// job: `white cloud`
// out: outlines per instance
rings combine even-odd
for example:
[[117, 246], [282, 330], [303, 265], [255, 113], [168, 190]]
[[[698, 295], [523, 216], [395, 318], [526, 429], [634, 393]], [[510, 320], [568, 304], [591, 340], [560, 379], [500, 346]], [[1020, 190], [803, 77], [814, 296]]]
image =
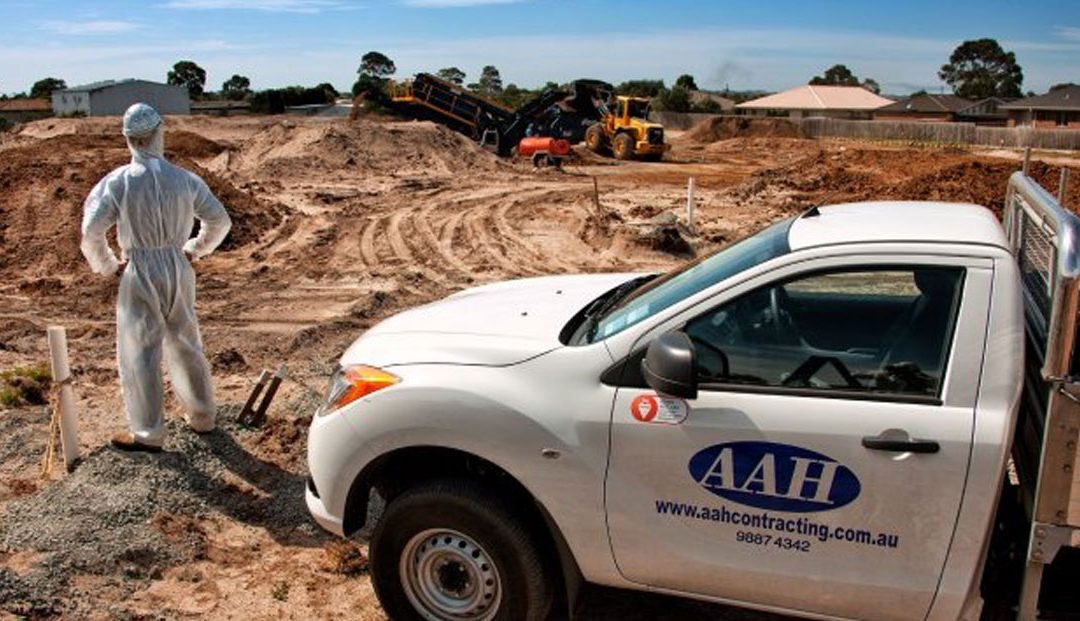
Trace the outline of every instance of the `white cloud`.
[[500, 5], [521, 3], [527, 0], [405, 0], [404, 4], [414, 7], [425, 8], [447, 8], [468, 7], [486, 5]]
[[1071, 41], [1080, 42], [1080, 27], [1066, 26], [1056, 26], [1055, 31], [1058, 37]]
[[86, 35], [103, 35], [130, 32], [141, 28], [140, 24], [128, 21], [112, 20], [95, 20], [93, 21], [46, 21], [41, 23], [41, 28], [56, 34], [77, 36]]
[[317, 13], [324, 10], [348, 8], [348, 4], [340, 0], [171, 0], [162, 6], [174, 9], [203, 10], [253, 10], [269, 12]]

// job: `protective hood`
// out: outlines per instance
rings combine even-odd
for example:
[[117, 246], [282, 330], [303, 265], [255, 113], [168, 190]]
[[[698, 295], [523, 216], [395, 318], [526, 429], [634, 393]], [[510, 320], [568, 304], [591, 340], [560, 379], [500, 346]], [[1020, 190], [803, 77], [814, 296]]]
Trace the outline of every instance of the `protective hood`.
[[385, 320], [371, 329], [348, 349], [342, 358], [342, 364], [369, 364], [383, 367], [404, 364], [431, 363], [503, 366], [516, 363], [561, 347], [559, 333], [569, 320], [593, 299], [639, 274], [623, 273], [545, 277], [503, 282], [464, 290], [440, 301], [406, 311]]

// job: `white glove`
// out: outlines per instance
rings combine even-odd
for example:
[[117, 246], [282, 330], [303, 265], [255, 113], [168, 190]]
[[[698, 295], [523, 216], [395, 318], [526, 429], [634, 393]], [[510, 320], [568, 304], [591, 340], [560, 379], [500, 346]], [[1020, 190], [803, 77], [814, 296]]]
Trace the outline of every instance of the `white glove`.
[[192, 238], [185, 243], [183, 247], [183, 251], [190, 256], [192, 261], [198, 260], [202, 256], [198, 253], [196, 248], [198, 239]]

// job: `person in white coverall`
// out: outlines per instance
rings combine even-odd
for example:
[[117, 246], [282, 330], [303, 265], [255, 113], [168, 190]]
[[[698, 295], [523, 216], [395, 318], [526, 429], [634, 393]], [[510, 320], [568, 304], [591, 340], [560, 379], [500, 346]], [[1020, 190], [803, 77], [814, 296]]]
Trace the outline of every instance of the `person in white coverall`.
[[[186, 410], [186, 420], [193, 430], [202, 433], [214, 430], [216, 414], [210, 370], [204, 353], [195, 311], [195, 275], [187, 256], [194, 260], [209, 254], [222, 242], [232, 225], [226, 210], [201, 178], [164, 160], [164, 129], [161, 117], [147, 104], [134, 104], [124, 114], [123, 129], [133, 160], [110, 173], [94, 187], [84, 204], [81, 250], [95, 273], [111, 276], [120, 271], [117, 310], [117, 349], [120, 381], [126, 414], [131, 431], [118, 433], [112, 440], [113, 445], [124, 450], [159, 451], [164, 441], [162, 358], [163, 344], [174, 390]], [[116, 224], [117, 240], [122, 253], [119, 261], [108, 244], [105, 233]], [[195, 217], [200, 221], [199, 235], [189, 240]]]

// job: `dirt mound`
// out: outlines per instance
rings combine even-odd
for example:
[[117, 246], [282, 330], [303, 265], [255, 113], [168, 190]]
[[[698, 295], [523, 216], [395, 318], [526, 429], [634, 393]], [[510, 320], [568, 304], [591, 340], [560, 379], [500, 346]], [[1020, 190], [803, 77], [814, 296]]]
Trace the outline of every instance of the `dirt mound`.
[[[112, 170], [131, 160], [123, 137], [116, 134], [98, 134], [64, 133], [51, 138], [35, 140], [6, 149], [0, 161], [0, 245], [6, 249], [0, 256], [0, 275], [7, 275], [15, 283], [21, 279], [60, 278], [69, 275], [86, 273], [86, 265], [79, 249], [83, 202], [95, 184]], [[202, 176], [228, 209], [235, 225], [222, 249], [238, 248], [256, 240], [262, 232], [279, 224], [288, 210], [283, 206], [263, 200], [202, 168], [195, 160], [212, 156], [225, 147], [185, 131], [171, 133], [168, 151], [174, 162]]]
[[497, 157], [481, 148], [476, 143], [453, 131], [428, 122], [384, 124], [361, 120], [347, 123], [328, 122], [324, 125], [296, 125], [286, 121], [264, 130], [242, 145], [236, 164], [237, 170], [252, 171], [276, 177], [307, 176], [309, 171], [345, 170], [357, 173], [378, 173], [396, 176], [403, 175], [448, 176], [470, 171], [494, 170], [501, 167]]
[[[866, 200], [927, 200], [978, 204], [988, 207], [1000, 215], [1009, 177], [1020, 168], [1019, 162], [978, 157], [964, 153], [939, 154], [922, 150], [868, 150], [854, 149], [831, 154], [823, 150], [788, 165], [759, 171], [730, 192], [738, 200], [773, 204], [789, 210], [803, 210], [815, 205]], [[1033, 161], [1029, 173], [1045, 188], [1056, 189], [1061, 168]], [[1080, 187], [1072, 184], [1066, 204], [1075, 211], [1080, 210]]]
[[176, 160], [185, 158], [190, 159], [200, 159], [214, 157], [226, 150], [225, 146], [219, 143], [192, 132], [181, 130], [168, 130], [166, 136], [166, 154], [169, 159]]
[[684, 133], [681, 140], [704, 144], [735, 138], [762, 137], [788, 137], [793, 138], [801, 136], [798, 126], [786, 119], [731, 117], [712, 117], [699, 122]]

